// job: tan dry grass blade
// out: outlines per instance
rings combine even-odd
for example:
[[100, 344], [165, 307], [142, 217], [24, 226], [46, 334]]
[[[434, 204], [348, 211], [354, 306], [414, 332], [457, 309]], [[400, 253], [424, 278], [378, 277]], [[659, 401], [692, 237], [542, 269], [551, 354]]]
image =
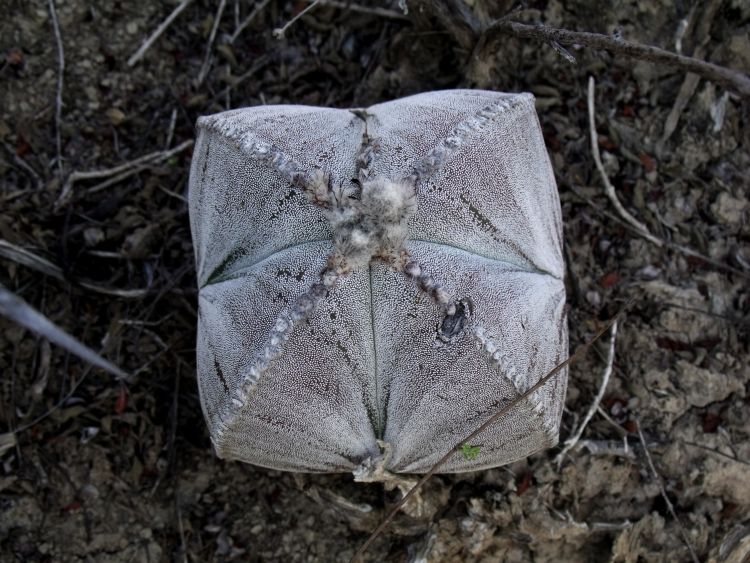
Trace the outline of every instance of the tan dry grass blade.
[[41, 313], [6, 288], [0, 284], [0, 313], [22, 326], [46, 338], [51, 342], [65, 349], [86, 361], [110, 373], [120, 379], [128, 380], [131, 376], [115, 365], [108, 361], [57, 326]]

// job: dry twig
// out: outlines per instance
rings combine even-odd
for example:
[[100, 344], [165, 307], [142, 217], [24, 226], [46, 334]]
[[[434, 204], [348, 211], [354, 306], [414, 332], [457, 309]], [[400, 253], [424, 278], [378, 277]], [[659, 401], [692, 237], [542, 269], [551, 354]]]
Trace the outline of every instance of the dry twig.
[[[61, 268], [52, 262], [6, 240], [0, 238], [0, 258], [4, 258], [64, 282], [68, 282]], [[76, 279], [75, 283], [81, 287], [105, 295], [113, 295], [121, 298], [130, 299], [138, 299], [142, 298], [148, 294], [148, 289], [123, 289], [111, 288]]]
[[194, 140], [190, 139], [169, 150], [153, 152], [123, 164], [107, 169], [81, 172], [75, 171], [69, 176], [64, 186], [63, 191], [56, 204], [58, 207], [67, 200], [70, 195], [74, 183], [78, 181], [107, 178], [109, 179], [90, 188], [88, 192], [93, 193], [120, 181], [141, 171], [151, 165], [162, 162], [192, 146]]
[[606, 194], [617, 211], [620, 216], [637, 230], [642, 236], [658, 246], [662, 246], [663, 242], [658, 238], [651, 234], [646, 225], [640, 222], [627, 211], [619, 200], [613, 186], [609, 180], [608, 176], [602, 162], [598, 144], [598, 136], [595, 123], [595, 82], [593, 76], [590, 76], [588, 83], [588, 111], [590, 130], [590, 138], [592, 151], [596, 166], [600, 174], [605, 190]]
[[564, 443], [562, 450], [558, 455], [555, 460], [559, 467], [563, 460], [566, 453], [576, 446], [580, 439], [587, 425], [597, 410], [606, 390], [607, 385], [613, 370], [616, 337], [618, 326], [616, 319], [611, 328], [611, 337], [608, 352], [607, 363], [598, 392], [589, 408], [576, 433]]
[[619, 224], [638, 235], [656, 244], [660, 247], [665, 247], [679, 252], [688, 256], [696, 258], [721, 270], [735, 274], [750, 280], [750, 273], [739, 269], [714, 259], [683, 245], [651, 236], [651, 238], [645, 236], [643, 232], [634, 228], [631, 224], [625, 221], [618, 216], [600, 207], [573, 185], [569, 182], [565, 182], [574, 194], [598, 212], [614, 222]]
[[626, 436], [622, 441], [612, 440], [582, 440], [576, 445], [581, 449], [587, 450], [592, 455], [606, 455], [626, 458], [631, 459], [635, 459], [635, 455], [633, 448], [629, 447]]
[[260, 70], [264, 68], [272, 59], [272, 57], [267, 55], [262, 55], [256, 59], [252, 67], [245, 72], [243, 74], [232, 80], [231, 84], [230, 84], [214, 96], [206, 103], [205, 108], [209, 107], [211, 104], [225, 96], [235, 88], [256, 74]]
[[607, 51], [637, 59], [677, 68], [687, 72], [691, 72], [734, 91], [744, 97], [750, 97], [750, 77], [740, 72], [695, 58], [682, 55], [659, 48], [595, 33], [570, 31], [541, 25], [531, 25], [503, 19], [492, 23], [487, 30], [487, 34], [498, 33], [507, 33], [517, 37], [547, 42], [554, 41], [564, 45], [576, 44]]
[[318, 5], [320, 4], [321, 0], [315, 0], [306, 7], [296, 15], [291, 18], [283, 27], [274, 29], [273, 34], [276, 39], [283, 39], [287, 30], [297, 21], [305, 15], [311, 11]]
[[248, 16], [238, 25], [233, 33], [229, 38], [229, 43], [233, 43], [237, 38], [244, 30], [265, 8], [270, 2], [270, 0], [261, 0], [254, 8]]
[[198, 76], [196, 82], [199, 87], [202, 84], [206, 76], [210, 69], [211, 61], [212, 48], [216, 35], [226, 4], [226, 0], [219, 0], [219, 4], [208, 39], [203, 62]]
[[693, 447], [706, 451], [713, 454], [731, 461], [745, 465], [750, 466], [750, 462], [733, 456], [720, 451], [716, 449], [712, 448], [693, 442], [687, 440], [681, 439], [680, 441], [684, 444]]
[[[34, 185], [35, 189], [37, 189], [41, 186], [42, 182], [41, 178], [34, 168], [16, 153], [16, 150], [5, 142], [1, 144], [11, 157], [16, 165], [24, 171], [31, 179]], [[4, 196], [2, 200], [7, 201], [13, 198], [26, 193], [26, 190], [20, 190]]]
[[[364, 6], [345, 1], [333, 0], [320, 0], [321, 5], [324, 6], [359, 13], [405, 22], [411, 21], [404, 13], [384, 8]], [[308, 2], [313, 2], [316, 0], [308, 0]]]
[[48, 260], [37, 255], [23, 248], [3, 239], [0, 239], [0, 258], [4, 258], [52, 277], [61, 281], [65, 280], [62, 269]]
[[164, 148], [165, 151], [169, 149], [172, 143], [177, 120], [177, 108], [173, 108], [171, 113], [170, 120]]
[[417, 492], [452, 456], [460, 451], [463, 444], [472, 443], [477, 436], [508, 413], [516, 406], [548, 382], [563, 369], [586, 354], [590, 348], [605, 332], [609, 330], [630, 305], [629, 301], [615, 317], [610, 320], [591, 340], [578, 347], [574, 354], [551, 370], [525, 392], [519, 395], [494, 414], [475, 430], [448, 450], [446, 454], [437, 461], [419, 480], [394, 506], [378, 526], [352, 557], [349, 563], [354, 563], [359, 560], [373, 542], [386, 528], [390, 522], [398, 512]]
[[60, 181], [62, 183], [63, 175], [61, 131], [62, 95], [64, 80], [65, 61], [64, 50], [55, 4], [55, 0], [48, 0], [48, 4], [54, 31], [57, 46], [58, 56], [58, 75], [56, 92], [55, 111], [56, 144], [57, 156], [56, 154], [58, 173]]
[[[691, 9], [688, 18], [682, 21], [676, 34], [675, 47], [678, 52], [682, 52], [682, 40], [688, 29], [694, 29], [694, 35], [697, 45], [692, 54], [693, 58], [702, 59], [707, 45], [710, 39], [710, 30], [712, 22], [723, 0], [711, 0], [702, 4], [699, 16], [696, 3]], [[700, 76], [691, 72], [686, 74], [672, 108], [665, 122], [663, 134], [657, 146], [657, 150], [663, 147], [675, 130], [681, 116], [693, 95], [700, 81]]]
[[132, 67], [138, 63], [152, 45], [171, 24], [188, 6], [193, 0], [183, 0], [157, 28], [142, 44], [139, 48], [127, 61], [127, 66]]
[[699, 560], [688, 538], [685, 530], [681, 522], [677, 516], [673, 506], [666, 493], [661, 476], [657, 471], [655, 467], [647, 445], [642, 432], [640, 422], [635, 420], [639, 438], [643, 447], [644, 453], [651, 472], [656, 480], [660, 490], [661, 495], [670, 513], [677, 525], [683, 540], [689, 551], [692, 559], [694, 563], [699, 563]]

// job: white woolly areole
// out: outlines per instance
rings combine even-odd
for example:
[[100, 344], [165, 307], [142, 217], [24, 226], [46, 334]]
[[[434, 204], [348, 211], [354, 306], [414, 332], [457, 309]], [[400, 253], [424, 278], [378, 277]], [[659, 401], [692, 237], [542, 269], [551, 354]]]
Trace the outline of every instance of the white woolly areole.
[[403, 245], [408, 232], [407, 225], [416, 208], [413, 179], [393, 180], [381, 176], [363, 181], [360, 197], [341, 197], [328, 213], [328, 218], [334, 232], [333, 238], [335, 246], [334, 265], [342, 274], [366, 265], [375, 257], [394, 263], [403, 250]]

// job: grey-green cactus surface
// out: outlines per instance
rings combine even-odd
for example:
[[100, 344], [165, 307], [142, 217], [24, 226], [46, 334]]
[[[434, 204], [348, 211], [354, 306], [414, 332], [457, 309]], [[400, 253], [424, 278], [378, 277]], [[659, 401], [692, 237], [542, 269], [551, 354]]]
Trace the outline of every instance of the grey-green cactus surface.
[[[217, 455], [276, 469], [323, 472], [353, 471], [364, 462], [381, 459], [390, 472], [425, 472], [448, 450], [568, 355], [560, 207], [555, 182], [531, 95], [469, 90], [454, 90], [421, 94], [357, 110], [286, 105], [245, 108], [200, 118], [190, 180], [190, 214], [200, 292], [197, 337], [197, 369], [202, 404]], [[503, 465], [556, 443], [568, 373], [564, 371], [479, 437], [471, 456], [456, 454], [440, 471], [459, 472]]]

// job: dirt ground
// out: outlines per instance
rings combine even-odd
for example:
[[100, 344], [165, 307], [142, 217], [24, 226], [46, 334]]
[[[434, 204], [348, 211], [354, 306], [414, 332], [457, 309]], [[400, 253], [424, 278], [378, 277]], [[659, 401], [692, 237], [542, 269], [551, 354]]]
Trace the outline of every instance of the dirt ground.
[[[568, 47], [576, 65], [548, 44], [502, 36], [483, 46], [460, 25], [447, 25], [427, 0], [407, 0], [407, 17], [394, 1], [385, 14], [320, 5], [294, 24], [280, 41], [271, 34], [305, 6], [304, 2], [267, 1], [253, 21], [231, 42], [231, 36], [254, 7], [249, 0], [226, 1], [212, 45], [210, 37], [221, 1], [193, 0], [132, 68], [126, 61], [179, 2], [56, 0], [65, 61], [58, 156], [55, 125], [58, 53], [49, 7], [46, 1], [1, 0], [0, 9], [0, 282], [75, 336], [137, 377], [127, 385], [0, 317], [0, 561], [347, 561], [398, 495], [377, 485], [355, 484], [350, 475], [295, 475], [219, 460], [213, 455], [199, 404], [195, 375], [196, 290], [186, 200], [191, 141], [197, 116], [246, 105], [285, 103], [357, 107], [418, 92], [455, 87], [533, 92], [560, 189], [565, 226], [571, 347], [583, 342], [631, 297], [635, 300], [617, 333], [615, 368], [601, 404], [578, 444], [558, 465], [559, 446], [498, 470], [435, 478], [428, 492], [439, 508], [430, 522], [414, 521], [403, 514], [369, 552], [366, 560], [406, 562], [690, 561], [689, 544], [700, 561], [750, 561], [750, 175], [750, 103], [722, 87], [675, 70], [584, 48]], [[517, 20], [609, 34], [674, 50], [679, 29], [682, 52], [747, 72], [750, 67], [750, 4], [742, 0], [705, 1], [630, 0], [618, 3], [527, 1]], [[570, 437], [591, 405], [605, 369], [607, 338], [571, 370], [561, 439]], [[671, 248], [647, 241], [622, 222], [604, 193], [590, 150], [586, 98], [588, 76], [596, 78], [596, 122], [605, 167], [625, 207]], [[511, 3], [466, 1], [463, 7], [481, 22], [504, 15]], [[90, 178], [70, 174], [107, 169], [161, 151], [132, 174]], [[47, 261], [29, 264], [7, 251], [6, 241]], [[674, 244], [710, 257], [709, 261], [674, 248]], [[210, 43], [208, 72], [199, 80]]]

